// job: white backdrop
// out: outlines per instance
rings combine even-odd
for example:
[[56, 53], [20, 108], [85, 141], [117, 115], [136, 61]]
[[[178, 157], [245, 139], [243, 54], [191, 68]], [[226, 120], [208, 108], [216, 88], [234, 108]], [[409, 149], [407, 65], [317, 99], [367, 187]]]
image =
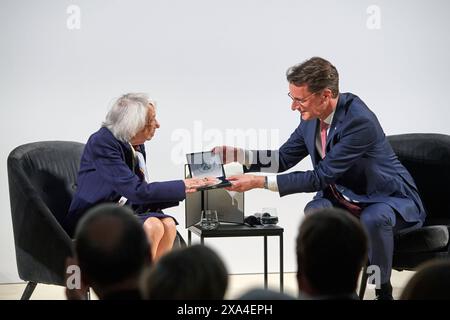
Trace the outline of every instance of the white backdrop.
[[[360, 96], [377, 115], [387, 134], [415, 132], [433, 132], [449, 134], [449, 107], [446, 101], [450, 86], [448, 79], [450, 70], [449, 21], [450, 2], [444, 0], [418, 1], [382, 1], [348, 0], [344, 1], [234, 0], [160, 0], [156, 1], [120, 0], [0, 0], [0, 282], [18, 282], [9, 201], [6, 160], [12, 148], [25, 143], [46, 140], [71, 140], [85, 142], [90, 134], [97, 130], [113, 98], [125, 92], [147, 91], [158, 103], [158, 118], [162, 127], [148, 145], [150, 174], [155, 181], [182, 178], [183, 168], [174, 155], [207, 148], [216, 143], [234, 141], [250, 147], [276, 147], [286, 139], [299, 123], [299, 113], [291, 112], [284, 72], [288, 67], [317, 54], [333, 62], [340, 73], [342, 92], [350, 91]], [[251, 213], [268, 206], [278, 207], [281, 225], [285, 227], [285, 271], [295, 271], [295, 238], [305, 205], [312, 195], [301, 194], [280, 198], [276, 193], [260, 190], [246, 193], [246, 211]], [[232, 273], [263, 272], [262, 238], [208, 239], [206, 243], [218, 250]], [[278, 271], [278, 241], [269, 239], [270, 271]], [[184, 236], [184, 204], [170, 211], [179, 218], [179, 230]], [[181, 148], [181, 136], [189, 138], [190, 147]], [[240, 142], [235, 132], [248, 130], [247, 135]], [[295, 169], [311, 168], [308, 158]]]

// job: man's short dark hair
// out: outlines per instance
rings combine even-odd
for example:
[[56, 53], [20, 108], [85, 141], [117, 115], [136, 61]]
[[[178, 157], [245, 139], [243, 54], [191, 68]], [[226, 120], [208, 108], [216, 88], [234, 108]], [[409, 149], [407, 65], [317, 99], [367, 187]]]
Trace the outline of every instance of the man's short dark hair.
[[337, 69], [328, 61], [319, 57], [312, 57], [312, 58], [289, 68], [286, 73], [288, 82], [298, 86], [307, 85], [310, 92], [315, 93], [319, 92], [327, 88], [331, 90], [333, 98], [337, 97], [339, 93], [339, 77]]
[[401, 300], [450, 300], [450, 261], [448, 258], [444, 259], [437, 258], [423, 263], [417, 268], [416, 272], [406, 285], [400, 297]]
[[367, 236], [359, 221], [344, 210], [336, 208], [326, 208], [317, 210], [306, 216], [299, 229], [297, 240], [297, 255], [298, 271], [320, 295], [331, 295], [350, 294], [355, 292], [358, 276], [366, 260], [367, 250]]
[[147, 270], [142, 283], [142, 291], [145, 299], [156, 300], [199, 300], [197, 299], [206, 300], [223, 300], [228, 283], [228, 275], [227, 270], [221, 258], [211, 249], [202, 245], [195, 245], [193, 246], [173, 250], [165, 255], [154, 264], [150, 270]]
[[77, 228], [75, 236], [75, 250], [81, 271], [91, 282], [102, 286], [115, 284], [121, 281], [135, 276], [139, 276], [143, 268], [151, 263], [150, 249], [150, 245], [142, 226], [134, 215], [132, 209], [112, 204], [102, 204], [89, 210], [81, 220]]

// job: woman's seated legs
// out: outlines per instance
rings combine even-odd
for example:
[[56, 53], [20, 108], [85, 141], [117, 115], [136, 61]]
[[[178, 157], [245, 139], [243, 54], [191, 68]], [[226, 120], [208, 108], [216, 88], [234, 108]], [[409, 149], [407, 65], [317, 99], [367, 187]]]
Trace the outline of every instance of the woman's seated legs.
[[165, 253], [171, 250], [176, 236], [176, 226], [175, 221], [171, 218], [165, 218], [161, 219], [153, 217], [150, 217], [145, 221], [143, 226], [147, 236], [151, 244], [152, 258], [153, 262], [157, 260]]
[[151, 246], [152, 259], [154, 262], [158, 249], [159, 245], [164, 235], [164, 230], [165, 232], [164, 226], [162, 222], [159, 218], [151, 217], [147, 219], [146, 219], [143, 225], [144, 230], [150, 242]]
[[168, 217], [170, 218], [164, 218], [160, 220], [162, 222], [164, 229], [164, 234], [159, 244], [156, 254], [156, 259], [158, 259], [164, 254], [172, 249], [174, 241], [176, 237], [176, 226], [175, 222], [172, 218]]

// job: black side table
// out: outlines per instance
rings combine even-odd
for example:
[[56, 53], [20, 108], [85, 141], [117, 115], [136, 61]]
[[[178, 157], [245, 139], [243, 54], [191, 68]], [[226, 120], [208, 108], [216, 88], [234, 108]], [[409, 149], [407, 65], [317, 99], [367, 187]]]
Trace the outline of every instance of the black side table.
[[251, 227], [246, 225], [221, 223], [217, 229], [211, 230], [204, 230], [199, 226], [195, 225], [188, 227], [188, 245], [191, 245], [191, 233], [194, 233], [200, 237], [200, 241], [203, 246], [204, 242], [204, 238], [225, 237], [247, 237], [264, 236], [264, 286], [267, 290], [268, 284], [267, 248], [267, 236], [279, 236], [280, 266], [280, 292], [283, 292], [284, 288], [283, 257], [283, 236], [284, 228], [277, 226], [259, 226]]

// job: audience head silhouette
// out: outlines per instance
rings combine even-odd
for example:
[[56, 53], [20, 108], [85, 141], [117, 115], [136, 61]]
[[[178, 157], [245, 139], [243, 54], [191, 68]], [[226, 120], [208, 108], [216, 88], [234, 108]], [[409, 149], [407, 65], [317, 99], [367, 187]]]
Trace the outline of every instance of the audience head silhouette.
[[359, 273], [366, 260], [368, 242], [366, 234], [358, 220], [345, 211], [337, 208], [318, 209], [314, 214], [306, 216], [300, 227], [296, 245], [298, 269], [297, 276], [300, 293], [313, 297], [346, 298], [352, 296], [356, 297], [355, 292]]
[[239, 297], [238, 296], [238, 300], [296, 300], [295, 297], [291, 296], [291, 295], [270, 289], [256, 288], [252, 288]]
[[433, 260], [422, 264], [414, 275], [408, 282], [404, 289], [400, 298], [402, 300], [450, 300], [450, 260], [446, 259], [447, 260]]
[[145, 273], [141, 286], [144, 298], [152, 300], [178, 300], [189, 299], [193, 300], [202, 299], [220, 300], [224, 298], [225, 293], [228, 283], [228, 276], [226, 268], [220, 257], [211, 249], [202, 245], [191, 246], [173, 250], [164, 256]]
[[138, 292], [139, 280], [142, 270], [151, 263], [151, 256], [150, 245], [141, 224], [137, 220], [131, 209], [113, 204], [102, 204], [89, 210], [81, 220], [77, 228], [75, 236], [75, 252], [81, 271], [83, 281], [94, 289], [101, 300], [117, 295], [119, 299], [120, 293], [133, 291]]

